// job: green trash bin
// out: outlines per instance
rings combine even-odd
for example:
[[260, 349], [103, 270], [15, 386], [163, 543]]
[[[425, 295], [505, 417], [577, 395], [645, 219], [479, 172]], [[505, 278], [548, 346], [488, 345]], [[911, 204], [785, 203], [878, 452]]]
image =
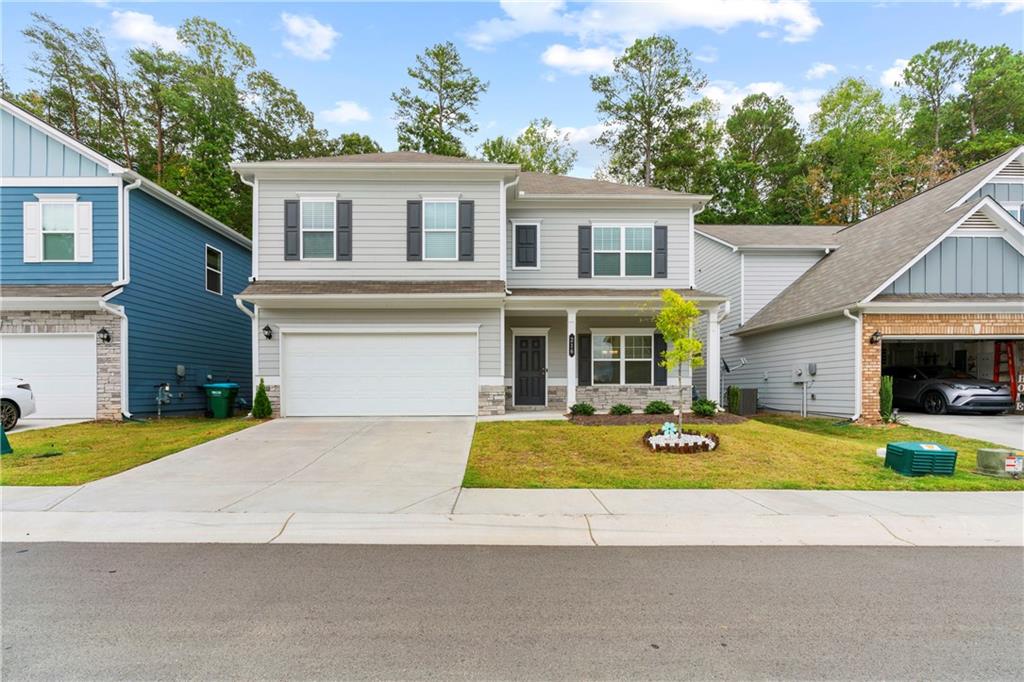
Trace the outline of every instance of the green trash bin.
[[953, 475], [958, 452], [941, 444], [918, 442], [897, 442], [887, 444], [885, 460], [885, 466], [904, 476], [945, 475]]
[[231, 382], [224, 382], [222, 383], [210, 383], [203, 386], [206, 392], [208, 405], [208, 409], [214, 418], [227, 418], [232, 416], [235, 402], [239, 388], [239, 384]]

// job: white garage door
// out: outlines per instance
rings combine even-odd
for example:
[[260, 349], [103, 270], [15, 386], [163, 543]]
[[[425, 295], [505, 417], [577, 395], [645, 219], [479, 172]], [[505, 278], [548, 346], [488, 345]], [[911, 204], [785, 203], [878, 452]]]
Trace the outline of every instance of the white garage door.
[[282, 413], [289, 416], [475, 415], [477, 411], [477, 335], [472, 333], [286, 333], [282, 335]]
[[96, 418], [96, 347], [95, 334], [85, 334], [10, 334], [0, 336], [0, 369], [4, 377], [19, 377], [31, 384], [37, 411], [32, 417], [43, 418]]

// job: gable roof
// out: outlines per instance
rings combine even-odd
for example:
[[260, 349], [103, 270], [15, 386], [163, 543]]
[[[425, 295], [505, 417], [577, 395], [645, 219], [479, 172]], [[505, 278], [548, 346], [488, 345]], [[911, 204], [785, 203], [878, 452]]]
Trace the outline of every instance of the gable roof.
[[837, 232], [839, 248], [821, 260], [753, 316], [736, 334], [741, 335], [778, 326], [835, 314], [866, 299], [979, 206], [985, 199], [976, 199], [951, 209], [953, 205], [982, 181], [1004, 165], [1008, 158], [1021, 152], [1019, 147]]
[[831, 249], [838, 247], [838, 240], [835, 235], [843, 226], [837, 225], [701, 225], [695, 226], [696, 232], [735, 248], [772, 248]]
[[683, 198], [699, 200], [709, 200], [709, 196], [689, 194], [658, 188], [622, 184], [608, 181], [529, 171], [519, 172], [520, 181], [516, 187], [518, 199], [527, 199], [535, 197], [592, 198], [624, 196], [675, 199]]

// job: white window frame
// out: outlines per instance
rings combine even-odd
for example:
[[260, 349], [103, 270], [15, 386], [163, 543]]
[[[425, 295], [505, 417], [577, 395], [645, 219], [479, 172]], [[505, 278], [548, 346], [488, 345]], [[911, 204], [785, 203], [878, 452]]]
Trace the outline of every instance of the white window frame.
[[[591, 350], [591, 383], [595, 386], [614, 386], [618, 385], [637, 386], [654, 386], [655, 349], [654, 338], [655, 333], [653, 329], [643, 328], [623, 328], [619, 329], [591, 329], [591, 339], [601, 336], [618, 336], [620, 343], [620, 356], [617, 360], [598, 358], [593, 348]], [[649, 337], [651, 342], [651, 351], [649, 381], [645, 383], [630, 383], [626, 382], [625, 362], [639, 362], [640, 359], [627, 359], [625, 338], [629, 336], [636, 337]], [[619, 362], [619, 383], [597, 383], [595, 368], [597, 362]]]
[[[329, 196], [306, 196], [300, 197], [299, 233], [300, 251], [300, 260], [319, 261], [332, 261], [337, 259], [337, 199], [336, 195]], [[304, 227], [304, 208], [307, 203], [331, 203], [331, 229], [308, 229]], [[331, 241], [332, 252], [330, 257], [306, 257], [304, 253], [304, 236], [305, 232], [329, 232], [334, 235]]]
[[[592, 223], [591, 240], [591, 266], [592, 277], [614, 279], [618, 278], [641, 279], [652, 279], [654, 275], [654, 223]], [[619, 234], [619, 271], [619, 275], [597, 275], [596, 270], [596, 254], [616, 253], [616, 251], [603, 250], [599, 251], [595, 248], [594, 237], [597, 228], [619, 228]], [[646, 229], [650, 231], [651, 247], [649, 251], [626, 250], [626, 232], [628, 228]], [[626, 257], [627, 253], [633, 254], [638, 253], [645, 253], [650, 255], [651, 266], [649, 275], [626, 275]]]
[[[37, 194], [36, 197], [40, 205], [39, 242], [39, 263], [77, 263], [78, 247], [77, 243], [79, 230], [78, 219], [78, 194]], [[66, 231], [48, 233], [43, 229], [45, 205], [68, 204], [72, 206], [72, 229], [70, 233], [72, 237], [72, 259], [55, 259], [51, 260], [45, 258], [45, 234], [70, 234]]]
[[[431, 198], [422, 198], [421, 203], [421, 246], [422, 260], [427, 261], [457, 261], [459, 258], [459, 207], [460, 201], [458, 197], [451, 198], [447, 197], [442, 198], [436, 197]], [[439, 233], [452, 232], [454, 235], [454, 251], [452, 257], [427, 257], [426, 240], [428, 230], [426, 224], [426, 206], [429, 204], [454, 204], [455, 208], [455, 224], [454, 229], [433, 229], [429, 231], [432, 233]]]
[[[512, 235], [513, 239], [512, 250], [512, 270], [539, 270], [541, 266], [541, 250], [540, 246], [541, 238], [541, 220], [534, 220], [518, 219], [512, 222]], [[520, 226], [532, 226], [536, 227], [536, 265], [532, 266], [521, 266], [517, 265], [517, 228]]]
[[[209, 244], [205, 244], [204, 252], [204, 286], [207, 292], [217, 295], [223, 296], [224, 284], [224, 256], [221, 250]], [[210, 271], [217, 272], [219, 280], [219, 292], [209, 289], [207, 276]], [[220, 270], [209, 267], [208, 255], [208, 251], [214, 251], [220, 256]]]

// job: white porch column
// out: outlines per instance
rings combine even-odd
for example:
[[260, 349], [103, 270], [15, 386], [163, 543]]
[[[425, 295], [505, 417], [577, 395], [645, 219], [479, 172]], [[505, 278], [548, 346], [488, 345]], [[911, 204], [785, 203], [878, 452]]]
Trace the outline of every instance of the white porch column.
[[[578, 338], [576, 338], [576, 321], [577, 309], [571, 308], [567, 310], [567, 331], [565, 352], [567, 353], [566, 392], [567, 409], [576, 403], [577, 373], [576, 355], [578, 354]], [[573, 343], [572, 354], [569, 354], [569, 338], [573, 336]]]
[[705, 362], [706, 378], [706, 398], [717, 402], [721, 401], [721, 377], [720, 324], [720, 313], [721, 305], [716, 305], [708, 309], [707, 337], [703, 353]]

